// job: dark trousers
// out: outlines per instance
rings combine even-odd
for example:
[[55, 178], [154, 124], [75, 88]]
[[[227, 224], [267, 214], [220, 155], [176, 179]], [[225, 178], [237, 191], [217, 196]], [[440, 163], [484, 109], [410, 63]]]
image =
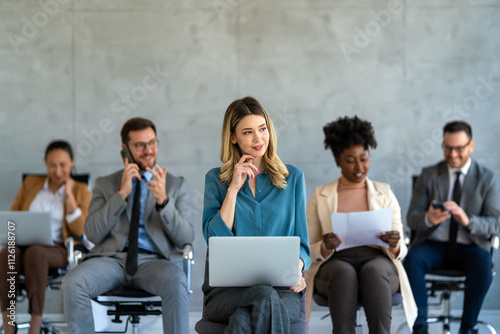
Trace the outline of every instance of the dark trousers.
[[399, 289], [399, 281], [396, 267], [392, 262], [380, 249], [364, 246], [344, 250], [336, 253], [320, 267], [315, 277], [315, 291], [327, 297], [333, 326], [333, 332], [342, 334], [355, 333], [356, 323], [356, 312], [360, 301], [364, 308], [370, 333], [390, 333], [392, 304], [392, 296]]
[[407, 272], [413, 293], [418, 309], [418, 314], [415, 325], [425, 325], [427, 321], [428, 304], [427, 301], [427, 290], [425, 282], [425, 274], [436, 269], [443, 268], [461, 270], [465, 272], [466, 280], [466, 288], [464, 294], [464, 301], [462, 319], [462, 325], [467, 326], [471, 326], [475, 325], [484, 299], [492, 280], [492, 258], [490, 253], [476, 245], [467, 245], [457, 244], [455, 260], [451, 263], [446, 260], [446, 256], [447, 242], [428, 241], [414, 246], [410, 250], [404, 261], [404, 266]]
[[245, 333], [265, 334], [270, 333], [281, 333], [286, 334], [290, 333], [290, 324], [296, 322], [300, 316], [300, 309], [301, 297], [304, 292], [296, 293], [286, 288], [274, 288], [270, 286], [257, 286], [242, 288], [210, 288], [206, 282], [203, 287], [205, 295], [204, 301], [205, 305], [205, 313], [208, 320], [220, 323], [228, 323], [224, 333], [244, 334]]
[[[13, 277], [15, 281], [16, 290], [18, 289], [19, 283], [19, 274], [24, 273], [28, 300], [29, 301], [28, 310], [30, 314], [42, 315], [43, 311], [46, 287], [49, 269], [54, 268], [65, 268], [67, 265], [67, 250], [63, 245], [49, 246], [32, 245], [28, 247], [15, 247], [15, 261], [14, 268], [8, 268], [8, 259], [9, 255], [8, 248], [4, 248], [0, 253], [0, 298], [1, 310], [5, 311], [10, 304], [9, 291], [10, 285], [7, 279]], [[7, 274], [9, 272], [15, 272], [15, 275]]]

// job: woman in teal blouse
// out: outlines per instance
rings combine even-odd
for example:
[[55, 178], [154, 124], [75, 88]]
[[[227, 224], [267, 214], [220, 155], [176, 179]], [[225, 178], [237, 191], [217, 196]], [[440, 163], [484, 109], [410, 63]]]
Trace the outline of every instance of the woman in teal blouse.
[[276, 134], [271, 120], [262, 105], [253, 97], [246, 97], [233, 102], [226, 111], [223, 124], [221, 153], [222, 167], [210, 170], [206, 176], [203, 218], [203, 231], [206, 242], [212, 236], [297, 236], [301, 238], [299, 285], [287, 288], [275, 288], [267, 286], [259, 286], [244, 288], [211, 288], [206, 281], [203, 286], [207, 319], [216, 322], [229, 323], [226, 332], [231, 333], [251, 332], [256, 333], [289, 333], [290, 324], [298, 320], [300, 313], [300, 299], [306, 286], [301, 272], [308, 268], [311, 262], [306, 219], [306, 197], [304, 176], [301, 170], [291, 165], [284, 165], [276, 154], [277, 142]]

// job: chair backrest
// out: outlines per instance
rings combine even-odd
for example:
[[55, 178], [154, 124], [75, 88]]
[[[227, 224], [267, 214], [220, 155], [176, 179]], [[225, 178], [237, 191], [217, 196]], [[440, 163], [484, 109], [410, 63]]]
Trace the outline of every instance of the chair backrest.
[[[71, 174], [70, 176], [76, 181], [77, 181], [88, 184], [90, 175], [89, 173], [82, 173], [78, 174]], [[47, 174], [45, 173], [24, 173], [23, 172], [22, 177], [23, 182], [27, 176], [47, 176]]]

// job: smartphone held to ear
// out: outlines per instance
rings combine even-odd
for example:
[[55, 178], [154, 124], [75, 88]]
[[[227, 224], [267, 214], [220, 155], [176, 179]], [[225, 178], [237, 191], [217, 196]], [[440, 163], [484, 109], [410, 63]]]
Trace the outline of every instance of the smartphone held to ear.
[[122, 159], [125, 165], [125, 159], [128, 158], [128, 162], [131, 163], [135, 163], [135, 162], [129, 149], [128, 146], [124, 146], [120, 152]]

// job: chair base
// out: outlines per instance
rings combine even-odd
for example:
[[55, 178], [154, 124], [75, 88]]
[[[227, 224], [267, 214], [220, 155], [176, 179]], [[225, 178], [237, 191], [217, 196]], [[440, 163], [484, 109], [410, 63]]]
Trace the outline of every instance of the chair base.
[[[447, 270], [436, 270], [425, 276], [426, 284], [429, 293], [428, 297], [438, 297], [435, 292], [441, 292], [438, 303], [430, 303], [427, 305], [441, 306], [442, 310], [441, 314], [436, 316], [428, 316], [427, 320], [427, 324], [442, 323], [443, 325], [442, 334], [451, 334], [450, 327], [452, 322], [461, 322], [461, 317], [451, 316], [451, 294], [455, 291], [464, 291], [466, 287], [465, 283], [466, 279], [463, 273], [459, 271]], [[484, 321], [478, 320], [477, 323], [486, 327], [491, 334], [497, 334], [496, 330], [493, 325]], [[402, 329], [406, 327], [406, 323], [402, 323], [399, 327], [396, 333], [399, 334]]]
[[[427, 320], [427, 324], [439, 323], [443, 323], [443, 328], [442, 334], [451, 334], [451, 322], [461, 322], [461, 317], [456, 317], [449, 315], [441, 315], [439, 316], [429, 317]], [[497, 334], [495, 327], [491, 324], [485, 321], [478, 320], [476, 324], [486, 327], [491, 334]], [[398, 328], [396, 332], [398, 334], [408, 325], [404, 321]]]
[[[131, 289], [117, 289], [102, 295], [93, 300], [100, 304], [112, 308], [107, 310], [107, 315], [113, 317], [112, 322], [115, 323], [123, 323], [122, 317], [126, 317], [125, 327], [123, 331], [99, 331], [95, 333], [127, 333], [129, 322], [132, 326], [132, 334], [137, 334], [139, 331], [140, 316], [161, 316], [162, 312], [161, 307], [161, 299], [158, 297], [150, 294], [141, 290]], [[104, 297], [108, 300], [99, 299]]]
[[443, 333], [446, 334], [451, 334], [451, 323], [454, 322], [461, 322], [461, 318], [460, 317], [456, 317], [449, 315], [439, 315], [441, 316], [429, 317], [428, 316], [427, 323], [427, 324], [438, 323], [443, 323]]
[[[96, 331], [95, 333], [122, 333], [127, 333], [128, 331], [128, 326], [129, 322], [131, 324], [132, 334], [138, 334], [139, 332], [139, 328], [140, 318], [139, 316], [135, 316], [129, 315], [127, 318], [124, 329], [123, 331]], [[112, 322], [116, 322], [118, 321], [112, 320]], [[120, 323], [123, 322], [120, 319]]]
[[[42, 322], [41, 333], [46, 334], [58, 334], [61, 332], [56, 328], [61, 327], [67, 328], [67, 324], [63, 321], [62, 321], [41, 320], [44, 322]], [[18, 330], [23, 329], [27, 329], [31, 326], [29, 322], [19, 322], [21, 323], [17, 323], [17, 328]], [[1, 326], [0, 327], [0, 334], [4, 334], [4, 330], [3, 325]]]
[[[442, 316], [430, 317], [426, 320], [428, 324], [435, 323], [443, 323], [443, 334], [451, 334], [450, 327], [451, 323], [454, 322], [461, 322], [461, 317], [456, 317], [449, 315], [450, 316], [444, 315], [440, 315]], [[484, 326], [488, 329], [491, 334], [497, 334], [497, 332], [494, 326], [489, 323], [484, 321], [478, 320], [477, 323]]]

